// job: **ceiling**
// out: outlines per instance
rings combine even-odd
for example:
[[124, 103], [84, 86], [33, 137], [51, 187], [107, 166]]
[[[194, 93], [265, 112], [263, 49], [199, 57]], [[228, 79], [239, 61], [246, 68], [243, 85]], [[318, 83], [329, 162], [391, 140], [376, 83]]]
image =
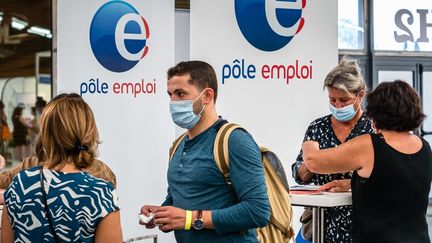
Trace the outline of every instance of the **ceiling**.
[[[51, 0], [0, 0], [0, 10], [3, 14], [3, 19], [0, 23], [0, 78], [28, 76], [35, 76], [35, 68], [36, 52], [51, 51], [52, 39], [37, 35], [27, 33], [27, 30], [33, 26], [43, 27], [51, 30]], [[11, 16], [28, 22], [28, 26], [20, 31], [10, 27]], [[51, 58], [42, 58], [40, 65], [40, 73], [51, 73]], [[175, 0], [175, 8], [189, 9], [190, 0]]]
[[[44, 27], [42, 28], [51, 29], [51, 11], [50, 0], [0, 0], [0, 12], [3, 12], [3, 19], [0, 25], [0, 78], [23, 76], [35, 76], [35, 56], [37, 52], [48, 51], [51, 49], [51, 39], [34, 34], [27, 33], [27, 30], [33, 26]], [[11, 16], [28, 22], [28, 26], [20, 31], [9, 26]], [[41, 73], [51, 73], [51, 62], [48, 58], [40, 63]]]

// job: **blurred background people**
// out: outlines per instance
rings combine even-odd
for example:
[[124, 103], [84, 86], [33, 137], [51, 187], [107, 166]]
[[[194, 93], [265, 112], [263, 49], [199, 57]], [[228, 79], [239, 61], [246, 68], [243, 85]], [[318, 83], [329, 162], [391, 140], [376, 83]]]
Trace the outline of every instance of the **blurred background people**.
[[14, 108], [12, 115], [12, 120], [14, 128], [13, 129], [13, 145], [15, 146], [16, 154], [16, 160], [21, 161], [26, 157], [30, 156], [30, 141], [28, 136], [29, 134], [29, 129], [30, 125], [29, 123], [29, 119], [23, 116], [23, 111], [24, 107], [22, 105], [18, 105], [18, 106]]
[[36, 114], [36, 107], [34, 106], [32, 107], [31, 108], [31, 117], [29, 120], [28, 138], [29, 140], [30, 146], [30, 150], [32, 154], [35, 150], [35, 147], [39, 130], [39, 118]]
[[[12, 138], [9, 126], [8, 127], [7, 117], [6, 113], [4, 109], [5, 107], [3, 101], [0, 101], [0, 126], [1, 130], [0, 143], [0, 154], [5, 158], [7, 158], [7, 145], [8, 141]], [[0, 169], [4, 167], [4, 164], [2, 167], [0, 164]]]

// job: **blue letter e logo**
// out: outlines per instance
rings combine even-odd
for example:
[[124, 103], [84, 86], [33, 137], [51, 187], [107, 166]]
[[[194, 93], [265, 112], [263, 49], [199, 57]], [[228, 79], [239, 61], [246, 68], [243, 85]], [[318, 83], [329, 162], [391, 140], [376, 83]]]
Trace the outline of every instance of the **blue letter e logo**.
[[235, 0], [235, 12], [238, 25], [243, 35], [249, 43], [258, 49], [265, 51], [275, 51], [280, 49], [289, 43], [294, 36], [301, 30], [304, 24], [304, 18], [302, 18], [302, 11], [306, 4], [306, 0]]
[[99, 8], [93, 18], [90, 28], [90, 42], [93, 53], [100, 64], [107, 69], [114, 72], [124, 72], [129, 70], [135, 66], [148, 52], [147, 40], [150, 34], [148, 25], [146, 21], [137, 11], [133, 6], [128, 3], [121, 1], [109, 1]]

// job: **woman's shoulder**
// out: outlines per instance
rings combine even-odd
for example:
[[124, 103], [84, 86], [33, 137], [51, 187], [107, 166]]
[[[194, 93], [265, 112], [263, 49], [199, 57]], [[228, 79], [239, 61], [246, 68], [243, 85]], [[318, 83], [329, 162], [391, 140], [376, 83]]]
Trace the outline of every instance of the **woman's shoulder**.
[[326, 126], [329, 124], [330, 124], [331, 120], [330, 119], [331, 115], [329, 114], [318, 118], [314, 120], [309, 124], [309, 128], [319, 127]]
[[105, 202], [99, 205], [107, 210], [106, 214], [112, 211], [115, 211], [119, 209], [119, 206], [117, 192], [112, 183], [108, 182], [103, 179], [98, 178], [92, 175], [87, 172], [83, 172], [85, 182], [89, 184], [81, 184], [81, 188], [84, 186], [87, 190], [91, 191], [90, 195], [96, 200]]
[[103, 179], [104, 180], [110, 183], [115, 187], [116, 185], [116, 177], [114, 173], [108, 165], [102, 161], [97, 159], [94, 160], [94, 161], [86, 170], [89, 174], [97, 178]]
[[39, 179], [39, 173], [40, 166], [36, 165], [37, 166], [28, 167], [24, 167], [24, 169], [18, 172], [16, 176], [15, 175], [14, 180], [17, 180], [24, 177], [27, 178], [38, 176]]
[[28, 193], [34, 190], [35, 189], [34, 185], [40, 181], [39, 166], [34, 166], [34, 167], [26, 169], [23, 170], [17, 173], [7, 188], [5, 192], [6, 197], [7, 196], [12, 192], [20, 194], [21, 193]]
[[114, 189], [113, 185], [109, 182], [104, 179], [97, 177], [87, 172], [82, 172], [83, 176], [83, 180], [85, 180], [89, 185], [100, 188], [102, 187], [110, 189]]
[[85, 195], [89, 195], [93, 198], [97, 200], [105, 200], [112, 201], [116, 199], [116, 191], [112, 184], [102, 179], [96, 177], [92, 175], [87, 172], [80, 172], [68, 173], [50, 170], [45, 170], [44, 173], [46, 179], [50, 181], [50, 185], [58, 190], [62, 190], [65, 188], [69, 188], [77, 194]]
[[364, 112], [359, 119], [358, 123], [357, 121], [357, 125], [358, 126], [354, 127], [361, 131], [361, 134], [369, 133], [373, 133], [372, 122], [366, 115]]

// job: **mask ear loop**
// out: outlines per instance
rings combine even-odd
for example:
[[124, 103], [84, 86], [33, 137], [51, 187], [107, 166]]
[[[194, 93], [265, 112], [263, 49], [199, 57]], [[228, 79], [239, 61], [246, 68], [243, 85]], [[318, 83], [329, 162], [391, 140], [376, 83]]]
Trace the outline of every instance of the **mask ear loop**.
[[200, 112], [199, 111], [198, 116], [201, 116], [201, 114], [204, 110], [206, 106], [207, 105], [204, 105]]
[[[207, 90], [205, 89], [204, 89], [199, 96], [195, 99], [194, 99], [192, 103], [193, 103], [202, 96], [202, 94]], [[207, 105], [203, 105], [203, 107], [199, 113], [198, 112], [197, 116], [201, 116], [201, 114], [204, 110], [206, 106]]]
[[204, 89], [197, 98], [193, 100], [193, 103], [202, 96], [202, 94], [207, 90], [205, 89]]

